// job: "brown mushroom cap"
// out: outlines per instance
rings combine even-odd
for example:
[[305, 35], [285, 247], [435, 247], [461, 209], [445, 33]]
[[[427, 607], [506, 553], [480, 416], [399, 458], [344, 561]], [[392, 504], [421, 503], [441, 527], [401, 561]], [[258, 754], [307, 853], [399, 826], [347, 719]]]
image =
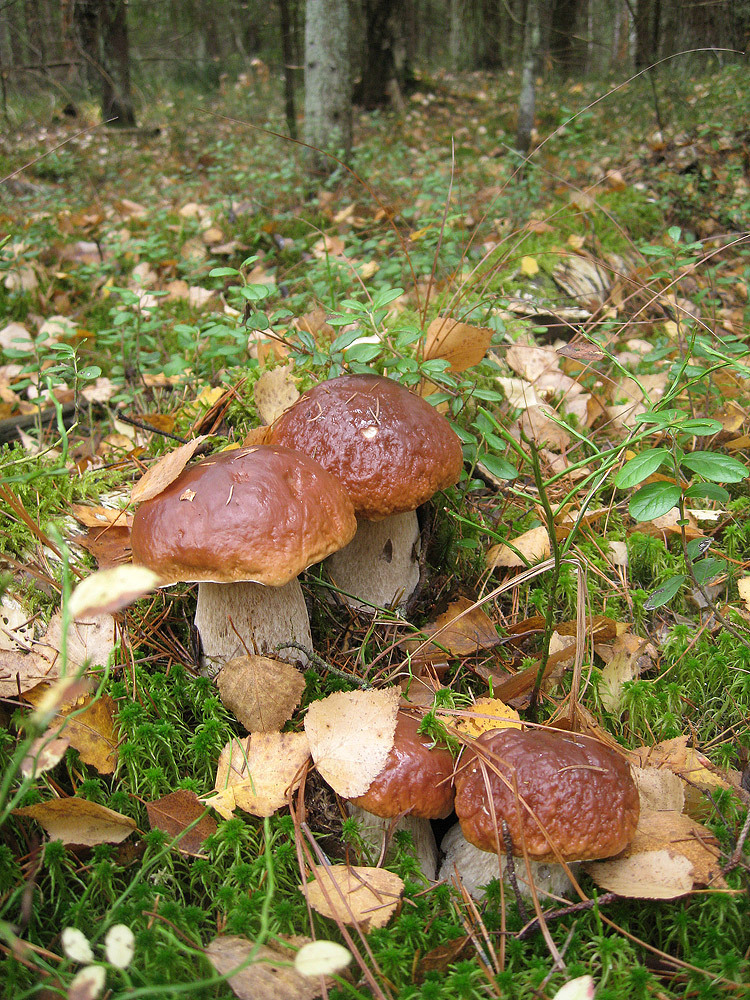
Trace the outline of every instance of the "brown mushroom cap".
[[342, 485], [313, 459], [284, 447], [252, 446], [216, 454], [184, 470], [163, 492], [142, 504], [134, 514], [131, 539], [134, 561], [154, 569], [166, 584], [181, 581], [210, 581], [220, 583], [251, 581], [276, 587], [285, 585], [305, 569], [348, 543], [357, 529], [353, 507]]
[[453, 779], [453, 758], [448, 750], [432, 746], [430, 737], [418, 734], [419, 721], [399, 711], [393, 745], [384, 767], [364, 795], [351, 799], [352, 803], [373, 814], [385, 818], [407, 813], [413, 817], [426, 819], [447, 817], [452, 811], [454, 794]]
[[462, 466], [461, 442], [447, 420], [423, 399], [395, 381], [373, 374], [342, 376], [317, 385], [305, 392], [295, 404], [282, 414], [273, 426], [271, 436], [273, 443], [295, 448], [311, 456], [344, 483], [359, 517], [376, 520], [398, 513], [414, 510], [437, 492], [458, 481]]
[[[624, 849], [634, 835], [639, 815], [639, 796], [628, 764], [622, 756], [594, 739], [559, 731], [502, 729], [483, 734], [475, 743], [484, 749], [484, 769], [476, 755], [456, 778], [456, 810], [466, 839], [481, 850], [497, 851], [498, 833], [501, 850], [503, 843], [502, 820], [507, 823], [515, 854], [523, 854], [523, 843], [533, 859], [555, 859], [552, 844], [564, 860], [580, 860], [610, 857]], [[487, 784], [493, 796], [495, 821], [488, 804]], [[517, 801], [513, 789], [514, 773], [519, 797]], [[532, 813], [539, 819], [547, 835], [540, 828]]]

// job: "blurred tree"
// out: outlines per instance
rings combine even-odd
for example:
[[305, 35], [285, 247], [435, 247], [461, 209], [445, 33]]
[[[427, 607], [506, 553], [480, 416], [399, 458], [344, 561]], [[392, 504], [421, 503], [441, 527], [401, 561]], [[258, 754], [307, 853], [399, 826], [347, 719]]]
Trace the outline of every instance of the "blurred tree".
[[326, 173], [332, 170], [332, 161], [324, 155], [328, 152], [348, 157], [352, 144], [352, 103], [351, 64], [349, 42], [349, 16], [347, 0], [307, 0], [305, 28], [305, 140], [313, 149], [308, 160], [313, 173]]
[[127, 0], [75, 0], [74, 19], [81, 51], [87, 65], [87, 77], [92, 86], [98, 87], [101, 97], [101, 113], [104, 120], [117, 127], [132, 127], [136, 124], [130, 85], [130, 58], [127, 17]]
[[535, 81], [539, 60], [541, 41], [541, 7], [543, 0], [528, 0], [527, 4], [523, 46], [521, 88], [519, 102], [516, 142], [516, 149], [526, 156], [530, 150], [535, 114]]

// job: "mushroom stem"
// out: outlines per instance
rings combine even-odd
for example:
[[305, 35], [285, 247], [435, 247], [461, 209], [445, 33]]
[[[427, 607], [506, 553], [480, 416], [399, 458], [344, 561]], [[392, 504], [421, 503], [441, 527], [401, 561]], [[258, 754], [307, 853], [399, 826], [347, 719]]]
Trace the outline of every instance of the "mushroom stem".
[[[506, 871], [507, 859], [479, 849], [466, 840], [458, 822], [445, 835], [441, 843], [441, 850], [445, 855], [439, 871], [439, 880], [450, 879], [457, 871], [466, 890], [476, 900], [481, 900], [485, 894], [485, 885], [501, 875], [507, 881]], [[532, 877], [537, 893], [542, 897], [549, 895], [556, 897], [570, 895], [573, 886], [564, 865], [548, 861], [534, 861], [530, 859], [529, 863]], [[521, 856], [513, 859], [518, 887], [522, 895], [532, 898], [525, 861]], [[575, 872], [580, 863], [575, 862], [566, 866]]]
[[299, 582], [296, 578], [280, 588], [251, 582], [223, 583], [202, 582], [199, 586], [195, 623], [201, 638], [204, 668], [210, 676], [215, 675], [227, 661], [251, 653], [270, 655], [306, 666], [308, 659], [304, 653], [296, 649], [276, 649], [280, 644], [292, 641], [311, 649], [312, 641], [307, 610]]
[[[414, 846], [414, 854], [425, 877], [433, 882], [437, 871], [438, 851], [430, 820], [406, 814], [396, 819], [381, 817], [373, 814], [350, 802], [347, 807], [351, 817], [358, 821], [359, 833], [365, 847], [371, 850], [374, 857], [368, 858], [371, 863], [377, 863], [386, 835], [399, 831], [410, 832]], [[392, 837], [386, 845], [385, 862], [391, 861], [395, 852]]]
[[374, 521], [357, 518], [357, 531], [352, 541], [327, 559], [326, 564], [332, 581], [342, 592], [342, 598], [349, 607], [371, 613], [377, 608], [395, 607], [405, 602], [415, 590], [419, 581], [420, 532], [416, 511], [409, 511]]

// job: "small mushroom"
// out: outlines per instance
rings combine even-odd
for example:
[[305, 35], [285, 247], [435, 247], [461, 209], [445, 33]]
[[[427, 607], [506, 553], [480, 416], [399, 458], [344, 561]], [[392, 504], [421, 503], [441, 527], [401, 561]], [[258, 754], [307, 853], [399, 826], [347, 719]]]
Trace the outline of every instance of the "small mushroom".
[[448, 749], [434, 746], [430, 737], [418, 733], [419, 720], [399, 710], [393, 745], [384, 767], [364, 794], [350, 800], [349, 813], [360, 821], [360, 831], [366, 843], [377, 850], [387, 829], [407, 830], [412, 834], [417, 858], [426, 877], [434, 880], [437, 867], [437, 847], [430, 823], [430, 819], [443, 819], [452, 813], [454, 796], [453, 775], [453, 757]]
[[[485, 733], [475, 742], [476, 750], [456, 778], [456, 811], [465, 841], [484, 852], [504, 853], [504, 823], [510, 838], [513, 854], [544, 865], [537, 886], [553, 891], [551, 885], [563, 886], [553, 870], [557, 863], [610, 857], [622, 851], [634, 836], [639, 816], [639, 796], [627, 762], [620, 754], [591, 737], [550, 729], [504, 729]], [[462, 848], [455, 834], [446, 847], [452, 850], [451, 860], [460, 867], [465, 860], [468, 879], [479, 886], [476, 853]], [[488, 861], [486, 882], [497, 875], [497, 862]], [[516, 865], [521, 883], [526, 880], [525, 865]]]
[[309, 457], [283, 447], [254, 446], [218, 453], [184, 470], [164, 491], [141, 505], [134, 514], [131, 539], [134, 561], [157, 571], [163, 584], [199, 581], [199, 591], [195, 622], [201, 637], [206, 664], [211, 672], [245, 652], [271, 653], [290, 660], [307, 660], [298, 650], [274, 652], [280, 643], [295, 642], [308, 648], [312, 646], [307, 612], [297, 575], [348, 542], [357, 528], [352, 505], [339, 481]]
[[308, 453], [342, 481], [353, 502], [359, 523], [354, 540], [327, 562], [330, 576], [351, 606], [364, 610], [400, 605], [413, 593], [419, 581], [420, 532], [415, 510], [439, 491], [458, 481], [462, 466], [461, 442], [446, 419], [423, 399], [393, 380], [372, 374], [342, 376], [314, 386], [281, 415], [272, 428], [271, 441]]

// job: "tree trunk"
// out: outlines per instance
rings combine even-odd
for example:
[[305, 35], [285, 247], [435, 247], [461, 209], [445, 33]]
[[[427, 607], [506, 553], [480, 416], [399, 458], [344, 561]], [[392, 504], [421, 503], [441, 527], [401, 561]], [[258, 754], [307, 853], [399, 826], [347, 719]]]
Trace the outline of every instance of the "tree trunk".
[[449, 41], [450, 63], [452, 71], [457, 71], [463, 69], [465, 47], [464, 46], [464, 0], [450, 0], [450, 24]]
[[288, 131], [291, 138], [296, 140], [297, 136], [294, 66], [293, 24], [288, 0], [278, 0], [279, 4], [281, 37], [284, 66], [284, 77], [285, 111]]
[[660, 11], [659, 0], [637, 0], [634, 18], [635, 44], [635, 69], [643, 69], [653, 64], [657, 58], [659, 33]]
[[102, 115], [103, 119], [118, 127], [135, 127], [135, 118], [130, 89], [129, 47], [127, 19], [127, 0], [101, 0], [101, 10], [100, 19], [102, 50]]
[[351, 151], [352, 139], [351, 68], [348, 40], [349, 21], [347, 0], [307, 0], [305, 27], [305, 140], [312, 148], [309, 164], [313, 173], [329, 173], [334, 165], [324, 154], [332, 152], [347, 158]]
[[387, 104], [390, 98], [388, 85], [395, 79], [394, 32], [395, 0], [365, 0], [364, 10], [365, 16], [365, 47], [363, 74], [360, 91], [358, 95], [360, 101], [366, 109], [373, 109]]
[[525, 156], [530, 150], [535, 114], [535, 78], [537, 70], [540, 45], [540, 8], [541, 0], [528, 0], [524, 33], [523, 60], [516, 140], [516, 149]]
[[83, 73], [85, 81], [92, 90], [99, 90], [101, 76], [99, 46], [99, 17], [100, 5], [99, 0], [75, 0], [73, 15], [73, 20], [79, 49], [83, 58]]
[[549, 46], [550, 54], [554, 67], [567, 76], [580, 67], [578, 63], [577, 54], [576, 30], [580, 4], [578, 0], [555, 0], [552, 9]]

